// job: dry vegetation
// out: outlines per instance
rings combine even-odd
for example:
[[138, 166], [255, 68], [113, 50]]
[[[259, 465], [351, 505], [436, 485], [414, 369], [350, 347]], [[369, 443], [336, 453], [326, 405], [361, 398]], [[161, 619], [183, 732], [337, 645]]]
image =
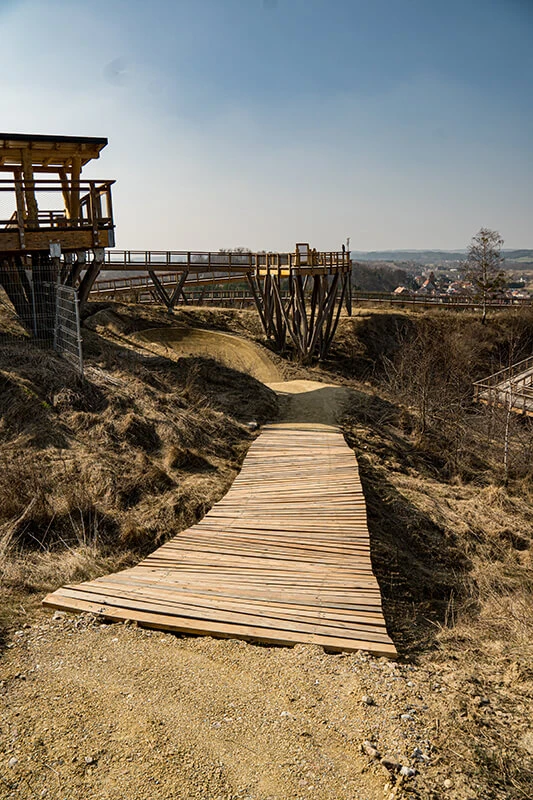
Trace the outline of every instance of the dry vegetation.
[[448, 760], [482, 786], [487, 797], [531, 798], [533, 791], [533, 737], [527, 711], [533, 701], [533, 458], [533, 421], [514, 414], [511, 423], [511, 456], [507, 472], [503, 466], [505, 414], [472, 405], [472, 381], [533, 353], [533, 314], [524, 312], [497, 317], [486, 327], [463, 315], [373, 315], [346, 322], [331, 364], [350, 383], [354, 374], [364, 380], [345, 418], [346, 434], [358, 457], [368, 508], [374, 564], [382, 589], [389, 628], [401, 650], [423, 663], [438, 663], [450, 672], [442, 708], [440, 747]]
[[[528, 715], [533, 698], [533, 580], [531, 553], [533, 534], [533, 432], [531, 419], [512, 418], [510, 469], [503, 471], [503, 417], [489, 418], [485, 409], [472, 406], [472, 381], [533, 353], [533, 317], [526, 312], [497, 315], [484, 327], [471, 316], [451, 313], [368, 313], [343, 321], [329, 363], [305, 371], [287, 363], [288, 374], [343, 383], [355, 391], [344, 421], [347, 440], [357, 454], [367, 501], [374, 565], [382, 590], [388, 626], [402, 658], [439, 677], [442, 693], [430, 698], [437, 773], [457, 775], [482, 798], [530, 798], [533, 794], [533, 733]], [[115, 306], [116, 315], [103, 330], [86, 331], [87, 377], [83, 382], [67, 372], [54, 356], [40, 354], [14, 344], [2, 349], [0, 368], [0, 577], [10, 602], [4, 605], [4, 624], [12, 629], [14, 615], [60, 583], [85, 579], [131, 562], [175, 532], [199, 518], [230, 485], [252, 436], [244, 423], [251, 419], [262, 422], [276, 414], [275, 395], [255, 380], [201, 358], [171, 360], [132, 348], [127, 338], [134, 330], [172, 323], [158, 311]], [[253, 312], [184, 310], [177, 320], [260, 337]], [[444, 794], [432, 785], [436, 772], [408, 787], [406, 796], [440, 799]]]
[[245, 424], [253, 419], [260, 423], [276, 415], [277, 401], [274, 393], [256, 380], [204, 358], [170, 359], [124, 345], [112, 331], [108, 337], [87, 330], [84, 337], [88, 355], [85, 379], [81, 379], [52, 353], [44, 353], [14, 340], [2, 348], [0, 364], [0, 573], [4, 594], [1, 615], [11, 622], [13, 612], [65, 581], [78, 581], [134, 562], [170, 536], [201, 518], [230, 485], [254, 435]]

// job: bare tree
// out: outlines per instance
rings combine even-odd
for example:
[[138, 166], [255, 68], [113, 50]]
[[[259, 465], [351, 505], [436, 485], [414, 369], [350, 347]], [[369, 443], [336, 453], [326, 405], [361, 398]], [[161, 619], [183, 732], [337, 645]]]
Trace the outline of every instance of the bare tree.
[[471, 281], [476, 293], [482, 304], [482, 323], [485, 324], [487, 316], [487, 303], [492, 294], [505, 285], [506, 274], [501, 267], [504, 260], [501, 255], [501, 248], [504, 241], [498, 232], [482, 227], [477, 234], [473, 237], [463, 269], [464, 279]]

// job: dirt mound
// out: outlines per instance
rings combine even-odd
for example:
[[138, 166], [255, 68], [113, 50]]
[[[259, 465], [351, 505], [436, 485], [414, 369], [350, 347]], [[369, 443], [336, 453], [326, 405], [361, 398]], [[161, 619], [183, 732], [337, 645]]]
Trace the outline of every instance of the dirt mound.
[[268, 384], [270, 388], [276, 392], [280, 401], [280, 417], [287, 422], [316, 422], [334, 425], [340, 422], [343, 410], [350, 397], [350, 390], [345, 387], [308, 380], [294, 380]]
[[228, 367], [246, 373], [263, 382], [279, 381], [281, 377], [279, 370], [264, 349], [244, 339], [225, 333], [179, 325], [166, 328], [157, 328], [140, 331], [134, 334], [132, 338], [153, 350], [163, 353], [168, 356], [201, 356], [216, 360]]

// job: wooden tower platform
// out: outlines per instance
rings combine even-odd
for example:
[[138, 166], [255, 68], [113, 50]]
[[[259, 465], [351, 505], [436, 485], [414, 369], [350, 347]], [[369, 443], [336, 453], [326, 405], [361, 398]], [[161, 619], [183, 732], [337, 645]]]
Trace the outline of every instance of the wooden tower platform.
[[81, 175], [83, 167], [97, 157], [108, 142], [106, 138], [55, 136], [28, 134], [0, 133], [0, 171], [5, 177], [0, 178], [0, 282], [23, 322], [31, 318], [31, 282], [58, 282], [71, 286], [79, 286], [79, 297], [83, 303], [104, 260], [104, 249], [115, 245], [111, 192], [112, 180], [82, 180]]
[[202, 521], [174, 537], [136, 567], [77, 585], [66, 586], [45, 597], [46, 606], [73, 611], [87, 611], [112, 620], [132, 620], [143, 626], [185, 633], [240, 638], [282, 645], [313, 642], [333, 651], [363, 650], [394, 658], [397, 652], [385, 628], [379, 587], [372, 571], [365, 503], [354, 455], [336, 426], [311, 423], [283, 423], [266, 426], [249, 450], [242, 469], [226, 496], [212, 508]]

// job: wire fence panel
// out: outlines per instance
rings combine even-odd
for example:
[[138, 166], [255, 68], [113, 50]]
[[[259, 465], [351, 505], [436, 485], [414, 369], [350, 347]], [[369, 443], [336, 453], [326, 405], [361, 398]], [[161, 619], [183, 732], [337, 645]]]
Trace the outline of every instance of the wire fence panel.
[[56, 295], [54, 339], [53, 345], [55, 350], [60, 353], [83, 375], [83, 361], [79, 311], [78, 294], [74, 288], [61, 285], [55, 285]]
[[25, 294], [29, 299], [30, 312], [22, 318], [16, 311], [5, 288], [0, 287], [0, 345], [21, 344], [49, 349], [53, 349], [64, 357], [74, 369], [83, 375], [83, 362], [79, 307], [77, 291], [73, 288], [50, 282], [32, 280], [32, 273], [28, 271], [25, 286]]

